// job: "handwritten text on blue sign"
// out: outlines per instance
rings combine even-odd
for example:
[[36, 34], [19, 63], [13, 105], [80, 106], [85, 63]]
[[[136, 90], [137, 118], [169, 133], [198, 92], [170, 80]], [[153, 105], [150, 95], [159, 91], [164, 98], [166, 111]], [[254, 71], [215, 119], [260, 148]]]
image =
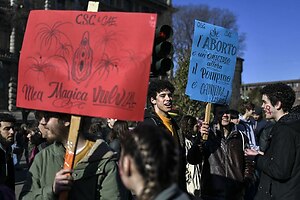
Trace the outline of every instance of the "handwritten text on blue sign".
[[235, 67], [237, 51], [238, 37], [237, 33], [231, 31], [222, 27], [221, 27], [195, 20], [195, 26], [189, 70], [188, 79], [186, 90], [186, 94], [190, 96], [191, 99], [206, 102], [222, 104], [229, 104], [232, 91], [232, 81]]

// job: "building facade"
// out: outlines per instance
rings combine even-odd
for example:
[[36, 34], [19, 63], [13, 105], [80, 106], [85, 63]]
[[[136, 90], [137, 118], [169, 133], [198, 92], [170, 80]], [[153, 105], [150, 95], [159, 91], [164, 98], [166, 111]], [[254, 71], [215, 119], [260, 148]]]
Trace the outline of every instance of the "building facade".
[[[19, 110], [16, 106], [16, 98], [18, 69], [18, 63], [23, 37], [25, 31], [27, 18], [30, 10], [87, 10], [88, 0], [67, 0], [63, 1], [59, 0], [46, 0], [42, 1], [26, 0], [0, 0], [0, 97], [0, 110], [12, 111]], [[172, 13], [176, 11], [172, 6], [172, 0], [167, 0], [105, 0], [100, 1], [99, 12], [104, 11], [115, 11], [120, 12], [124, 11], [131, 12], [139, 12], [158, 13], [157, 27], [164, 24], [172, 25]], [[232, 95], [230, 107], [237, 109], [241, 95], [240, 90], [242, 81], [241, 76], [243, 69], [243, 58], [237, 58], [233, 82]]]
[[280, 81], [268, 82], [252, 83], [246, 84], [242, 84], [242, 85], [240, 92], [242, 97], [247, 98], [248, 94], [254, 89], [258, 88], [262, 88], [267, 85], [269, 84], [280, 83], [284, 83], [292, 87], [296, 94], [296, 99], [294, 105], [299, 105], [300, 103], [300, 79], [295, 79], [297, 80], [290, 80]]

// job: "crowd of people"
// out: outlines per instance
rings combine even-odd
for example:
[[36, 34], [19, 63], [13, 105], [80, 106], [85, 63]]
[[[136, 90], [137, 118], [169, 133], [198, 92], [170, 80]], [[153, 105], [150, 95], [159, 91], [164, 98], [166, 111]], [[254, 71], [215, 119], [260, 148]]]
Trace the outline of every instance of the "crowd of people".
[[[295, 93], [289, 85], [278, 83], [265, 86], [261, 91], [262, 97], [262, 105], [256, 105], [247, 101], [240, 110], [223, 105], [213, 105], [213, 121], [205, 122], [202, 117], [187, 115], [182, 116], [178, 122], [169, 114], [173, 107], [173, 99], [174, 87], [168, 80], [154, 80], [149, 83], [148, 94], [149, 105], [145, 113], [144, 121], [135, 123], [110, 118], [106, 119], [87, 117], [82, 116], [73, 168], [72, 170], [63, 168], [71, 121], [71, 114], [45, 111], [35, 111], [35, 123], [27, 123], [17, 127], [15, 117], [8, 113], [0, 113], [0, 199], [16, 199], [15, 192], [15, 171], [23, 152], [29, 169], [23, 188], [18, 198], [23, 200], [42, 199], [121, 199], [156, 200], [179, 199], [228, 200], [297, 200], [300, 196], [300, 113], [299, 106], [293, 107], [295, 99]], [[21, 136], [24, 145], [19, 145], [15, 140], [17, 135]]]

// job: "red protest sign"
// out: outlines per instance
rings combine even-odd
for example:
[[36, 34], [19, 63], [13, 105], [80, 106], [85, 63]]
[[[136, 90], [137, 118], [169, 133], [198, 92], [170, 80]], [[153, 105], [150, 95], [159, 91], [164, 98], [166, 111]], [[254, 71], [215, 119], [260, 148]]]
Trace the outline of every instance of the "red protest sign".
[[72, 114], [116, 118], [126, 120], [143, 120], [149, 78], [150, 66], [156, 21], [156, 14], [134, 13], [103, 12], [99, 13], [79, 11], [32, 11], [29, 16], [20, 57], [17, 99], [17, 107], [68, 113]]

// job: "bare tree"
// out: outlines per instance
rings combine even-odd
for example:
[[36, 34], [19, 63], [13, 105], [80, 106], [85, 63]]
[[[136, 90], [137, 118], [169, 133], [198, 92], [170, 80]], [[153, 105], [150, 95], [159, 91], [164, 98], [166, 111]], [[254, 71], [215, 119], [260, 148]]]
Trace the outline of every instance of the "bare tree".
[[[173, 15], [173, 21], [174, 37], [173, 35], [175, 69], [175, 76], [172, 80], [176, 88], [175, 94], [178, 98], [175, 98], [175, 102], [184, 114], [190, 114], [195, 116], [199, 116], [203, 115], [204, 103], [197, 101], [190, 100], [188, 96], [185, 95], [185, 90], [187, 82], [189, 63], [193, 37], [194, 27], [194, 23], [195, 19], [212, 24], [224, 27], [234, 31], [238, 33], [238, 28], [236, 18], [233, 13], [226, 9], [210, 8], [205, 5], [193, 5], [191, 6], [183, 6], [175, 8], [175, 11]], [[245, 46], [244, 44], [245, 38], [245, 34], [239, 32], [239, 47], [238, 56], [242, 57]]]
[[[174, 49], [176, 53], [175, 57], [179, 59], [182, 57], [190, 56], [186, 54], [186, 51], [190, 51], [192, 44], [193, 35], [194, 29], [194, 21], [195, 19], [212, 24], [224, 27], [232, 30], [238, 32], [238, 28], [236, 18], [233, 13], [226, 9], [210, 8], [205, 5], [196, 5], [198, 6], [192, 5], [194, 6], [182, 6], [175, 8], [175, 11], [173, 15], [173, 25], [174, 33], [173, 39], [174, 45]], [[242, 56], [245, 48], [244, 42], [245, 40], [245, 33], [239, 33], [239, 49], [238, 56]]]

